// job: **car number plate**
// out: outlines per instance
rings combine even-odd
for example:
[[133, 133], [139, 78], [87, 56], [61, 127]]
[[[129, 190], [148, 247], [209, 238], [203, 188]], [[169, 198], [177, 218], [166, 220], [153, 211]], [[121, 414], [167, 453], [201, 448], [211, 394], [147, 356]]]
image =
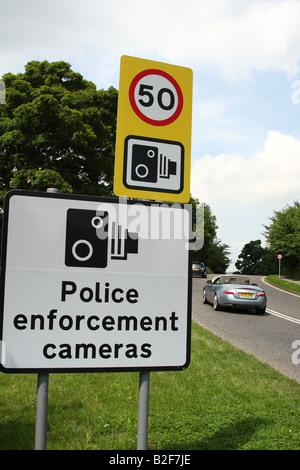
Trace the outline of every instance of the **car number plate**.
[[242, 297], [250, 298], [254, 298], [255, 294], [245, 293], [240, 293], [239, 296]]

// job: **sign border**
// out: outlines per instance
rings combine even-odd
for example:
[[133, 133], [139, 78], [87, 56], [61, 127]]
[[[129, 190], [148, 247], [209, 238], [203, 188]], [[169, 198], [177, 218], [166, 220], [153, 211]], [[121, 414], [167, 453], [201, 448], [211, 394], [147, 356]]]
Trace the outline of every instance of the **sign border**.
[[[0, 371], [6, 373], [85, 373], [108, 372], [126, 372], [157, 371], [167, 371], [184, 370], [190, 365], [191, 349], [191, 324], [192, 314], [191, 310], [192, 302], [192, 274], [191, 269], [193, 252], [189, 248], [188, 261], [188, 278], [187, 301], [187, 309], [186, 356], [186, 360], [184, 364], [179, 366], [129, 367], [103, 367], [71, 368], [66, 367], [58, 368], [22, 368], [24, 369], [5, 368], [0, 362]], [[6, 266], [9, 216], [9, 206], [10, 198], [17, 195], [21, 196], [49, 198], [56, 199], [65, 199], [85, 201], [103, 202], [117, 204], [121, 203], [119, 198], [109, 198], [93, 196], [88, 196], [75, 194], [40, 192], [24, 190], [11, 190], [6, 195], [4, 201], [4, 214], [2, 234], [1, 259], [0, 284], [0, 340], [2, 344], [3, 333], [5, 294]], [[149, 201], [131, 200], [126, 198], [128, 204], [142, 204], [148, 206], [157, 205], [158, 201]], [[191, 211], [191, 205], [176, 203], [175, 207], [183, 209], [187, 206], [189, 211]], [[164, 207], [174, 205], [171, 203], [163, 202]], [[192, 217], [190, 217], [190, 233], [192, 233]]]

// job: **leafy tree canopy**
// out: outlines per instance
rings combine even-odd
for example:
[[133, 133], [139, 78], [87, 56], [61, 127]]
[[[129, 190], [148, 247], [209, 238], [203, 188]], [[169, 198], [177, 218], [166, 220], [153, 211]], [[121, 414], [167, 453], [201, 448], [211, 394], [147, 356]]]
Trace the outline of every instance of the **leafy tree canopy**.
[[17, 74], [7, 73], [2, 77], [6, 87], [6, 104], [0, 105], [0, 190], [2, 194], [13, 188], [43, 190], [54, 186], [62, 192], [97, 195], [112, 195], [113, 170], [118, 91], [111, 87], [107, 90], [97, 90], [93, 83], [84, 79], [80, 74], [71, 70], [71, 65], [63, 61], [50, 63], [46, 61], [31, 61], [25, 67], [25, 72]]
[[[202, 262], [209, 267], [212, 272], [217, 273], [225, 273], [230, 263], [229, 254], [229, 246], [220, 242], [217, 238], [217, 231], [218, 227], [216, 221], [216, 217], [212, 213], [210, 206], [205, 204], [203, 209], [204, 213], [204, 241], [203, 246], [200, 250], [194, 251], [194, 262]], [[199, 201], [192, 198], [190, 202], [195, 206], [199, 205]]]
[[289, 276], [300, 278], [300, 204], [297, 200], [292, 206], [288, 205], [280, 211], [274, 211], [274, 215], [270, 218], [271, 222], [270, 226], [265, 226], [266, 231], [265, 235], [271, 251], [275, 254], [283, 254], [283, 272]]
[[259, 274], [258, 272], [262, 259], [264, 253], [264, 249], [261, 245], [261, 240], [256, 240], [254, 241], [250, 241], [249, 243], [245, 244], [239, 256], [238, 255], [238, 260], [235, 265], [239, 271], [243, 274]]
[[235, 265], [238, 271], [243, 274], [250, 275], [250, 274], [255, 275], [272, 274], [278, 272], [277, 260], [275, 255], [267, 248], [261, 247], [261, 240], [254, 240], [244, 245], [242, 250]]

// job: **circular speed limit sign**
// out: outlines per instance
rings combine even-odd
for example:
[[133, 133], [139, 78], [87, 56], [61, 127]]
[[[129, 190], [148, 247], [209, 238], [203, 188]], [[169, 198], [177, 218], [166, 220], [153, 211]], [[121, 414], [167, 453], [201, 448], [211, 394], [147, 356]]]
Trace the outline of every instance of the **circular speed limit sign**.
[[155, 69], [150, 69], [140, 72], [132, 81], [129, 90], [129, 97], [131, 105], [135, 113], [145, 122], [152, 125], [159, 126], [167, 125], [175, 121], [181, 113], [183, 105], [183, 95], [180, 87], [174, 78], [166, 72]]

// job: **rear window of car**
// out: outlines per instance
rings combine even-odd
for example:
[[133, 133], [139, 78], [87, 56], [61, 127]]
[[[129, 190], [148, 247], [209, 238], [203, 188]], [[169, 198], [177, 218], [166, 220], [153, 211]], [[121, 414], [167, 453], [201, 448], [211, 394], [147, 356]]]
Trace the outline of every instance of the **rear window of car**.
[[247, 278], [226, 277], [220, 277], [217, 281], [218, 284], [240, 284], [238, 285], [245, 283], [249, 283], [249, 279]]

